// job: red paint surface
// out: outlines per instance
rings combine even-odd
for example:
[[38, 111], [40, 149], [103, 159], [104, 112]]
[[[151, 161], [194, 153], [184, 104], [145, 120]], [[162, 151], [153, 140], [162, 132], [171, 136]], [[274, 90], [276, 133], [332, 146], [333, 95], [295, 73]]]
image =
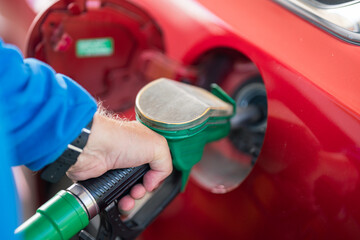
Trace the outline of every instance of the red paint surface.
[[[263, 77], [267, 89], [268, 99], [268, 125], [264, 144], [260, 157], [249, 177], [235, 191], [222, 195], [217, 195], [207, 192], [191, 181], [186, 191], [173, 202], [145, 233], [142, 239], [358, 239], [360, 235], [360, 183], [359, 179], [360, 167], [360, 98], [358, 94], [360, 87], [360, 72], [358, 67], [360, 48], [342, 41], [320, 30], [272, 2], [263, 0], [247, 1], [214, 1], [204, 0], [200, 2], [220, 18], [205, 14], [194, 15], [194, 7], [184, 1], [160, 1], [143, 3], [159, 23], [164, 31], [167, 48], [172, 57], [191, 63], [206, 50], [219, 46], [227, 46], [235, 49], [247, 56], [257, 65]], [[183, 10], [173, 19], [168, 12], [176, 12], [175, 8]], [[183, 26], [180, 19], [187, 19]]]
[[241, 185], [231, 192], [221, 195], [212, 194], [190, 181], [185, 192], [178, 197], [146, 231], [141, 238], [146, 240], [157, 239], [360, 239], [360, 98], [358, 94], [360, 87], [360, 47], [346, 43], [324, 32], [272, 2], [267, 0], [226, 0], [222, 1], [212, 0], [187, 1], [167, 0], [132, 0], [141, 8], [151, 16], [161, 28], [166, 54], [172, 60], [188, 64], [195, 62], [207, 51], [215, 48], [226, 47], [231, 48], [243, 54], [253, 61], [260, 71], [266, 86], [268, 97], [268, 126], [262, 151], [252, 172]]

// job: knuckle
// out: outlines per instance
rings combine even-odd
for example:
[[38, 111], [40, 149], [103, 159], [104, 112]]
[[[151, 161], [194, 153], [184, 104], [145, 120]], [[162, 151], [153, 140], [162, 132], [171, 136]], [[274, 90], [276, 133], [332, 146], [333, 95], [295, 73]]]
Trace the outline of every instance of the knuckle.
[[159, 140], [161, 144], [161, 145], [167, 148], [168, 146], [168, 144], [166, 138], [160, 135], [159, 134], [160, 138]]

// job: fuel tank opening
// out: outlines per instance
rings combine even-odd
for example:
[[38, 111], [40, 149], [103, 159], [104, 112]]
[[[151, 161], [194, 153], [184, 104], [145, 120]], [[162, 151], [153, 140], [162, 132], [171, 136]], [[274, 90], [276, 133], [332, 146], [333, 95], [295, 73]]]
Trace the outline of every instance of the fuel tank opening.
[[260, 76], [256, 76], [243, 84], [236, 91], [234, 97], [238, 107], [236, 116], [232, 120], [232, 130], [229, 136], [229, 138], [232, 143], [238, 150], [251, 156], [253, 164], [254, 164], [260, 152], [264, 138], [267, 122], [267, 101], [265, 88]]
[[233, 190], [242, 183], [252, 170], [260, 153], [264, 138], [267, 124], [267, 101], [266, 90], [260, 74], [254, 63], [242, 55], [230, 52], [228, 49], [224, 51], [220, 50], [203, 57], [199, 62], [198, 68], [200, 69], [199, 80], [199, 85], [206, 88], [213, 82], [218, 84], [236, 101], [237, 109], [236, 114], [231, 121], [231, 131], [228, 137], [219, 141], [209, 144], [206, 147], [201, 161], [193, 168], [191, 176], [196, 183], [205, 189], [213, 193], [219, 194], [223, 194]]

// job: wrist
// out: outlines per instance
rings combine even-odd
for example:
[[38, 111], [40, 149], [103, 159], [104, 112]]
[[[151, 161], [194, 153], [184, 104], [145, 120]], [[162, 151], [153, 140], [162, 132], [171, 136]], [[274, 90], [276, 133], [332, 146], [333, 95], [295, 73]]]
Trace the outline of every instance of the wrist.
[[[110, 169], [113, 169], [116, 161], [119, 157], [118, 153], [127, 148], [120, 143], [120, 139], [123, 139], [124, 135], [122, 132], [122, 127], [123, 121], [112, 117], [108, 114], [104, 115], [98, 111], [94, 116], [90, 135], [87, 143], [82, 152], [79, 156], [77, 162], [68, 170], [67, 175], [73, 180], [84, 180], [89, 178], [98, 177]], [[120, 151], [114, 151], [114, 146], [116, 146], [116, 150]]]
[[94, 151], [98, 151], [105, 152], [110, 150], [109, 148], [113, 147], [116, 136], [121, 133], [118, 133], [121, 128], [118, 127], [124, 123], [123, 121], [113, 117], [108, 114], [104, 115], [104, 114], [98, 111], [94, 116], [92, 122], [91, 134], [84, 149], [84, 153], [89, 150]]

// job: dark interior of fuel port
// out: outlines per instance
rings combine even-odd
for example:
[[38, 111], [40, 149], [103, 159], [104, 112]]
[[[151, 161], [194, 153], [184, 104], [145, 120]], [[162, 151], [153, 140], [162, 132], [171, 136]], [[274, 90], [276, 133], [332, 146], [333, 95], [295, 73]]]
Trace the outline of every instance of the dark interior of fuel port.
[[199, 70], [198, 79], [198, 85], [209, 90], [212, 83], [217, 83], [235, 100], [237, 109], [236, 114], [231, 121], [231, 130], [229, 136], [225, 139], [209, 145], [205, 150], [202, 160], [195, 166], [192, 172], [192, 176], [199, 185], [212, 192], [217, 193], [226, 193], [236, 188], [248, 175], [256, 162], [261, 150], [263, 144], [267, 123], [267, 101], [266, 90], [261, 76], [258, 69], [252, 61], [243, 55], [230, 49], [218, 49], [212, 51], [200, 58], [196, 65]]

